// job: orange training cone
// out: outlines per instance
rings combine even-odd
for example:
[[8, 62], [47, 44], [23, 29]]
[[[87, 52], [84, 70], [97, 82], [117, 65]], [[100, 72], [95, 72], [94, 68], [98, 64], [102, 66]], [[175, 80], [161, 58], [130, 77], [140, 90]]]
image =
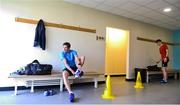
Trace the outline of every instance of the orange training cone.
[[141, 78], [140, 71], [138, 71], [136, 82], [135, 86], [133, 87], [136, 88], [144, 88], [143, 84], [142, 83]]
[[112, 94], [111, 85], [110, 76], [108, 74], [106, 81], [106, 89], [105, 89], [103, 94], [102, 97], [104, 99], [114, 99], [115, 98]]

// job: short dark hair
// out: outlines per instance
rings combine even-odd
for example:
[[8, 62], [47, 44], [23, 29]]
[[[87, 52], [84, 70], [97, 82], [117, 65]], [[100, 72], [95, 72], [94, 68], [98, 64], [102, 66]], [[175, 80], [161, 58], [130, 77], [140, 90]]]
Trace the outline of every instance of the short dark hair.
[[158, 40], [157, 38], [156, 43], [161, 42], [162, 42], [159, 38]]
[[64, 41], [63, 46], [66, 45], [69, 49], [71, 46], [72, 45], [68, 42], [65, 42]]

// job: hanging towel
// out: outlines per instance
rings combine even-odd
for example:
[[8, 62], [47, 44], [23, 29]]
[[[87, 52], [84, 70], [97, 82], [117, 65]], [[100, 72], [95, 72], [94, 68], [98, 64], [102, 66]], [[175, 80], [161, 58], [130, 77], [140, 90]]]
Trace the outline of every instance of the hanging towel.
[[45, 31], [45, 27], [44, 23], [42, 19], [40, 19], [37, 25], [35, 32], [34, 46], [35, 47], [39, 46], [43, 49], [41, 50], [45, 50], [46, 44], [46, 40]]

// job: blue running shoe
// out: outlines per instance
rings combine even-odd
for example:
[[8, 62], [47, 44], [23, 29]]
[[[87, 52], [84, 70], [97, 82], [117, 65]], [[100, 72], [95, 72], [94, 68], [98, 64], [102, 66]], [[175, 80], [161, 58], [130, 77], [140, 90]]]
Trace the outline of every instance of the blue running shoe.
[[75, 73], [75, 78], [79, 78], [79, 77], [83, 76], [83, 71], [82, 71], [78, 69], [77, 69]]
[[70, 102], [74, 102], [75, 97], [74, 93], [70, 93], [69, 98]]
[[50, 94], [50, 92], [48, 91], [44, 91], [44, 96], [49, 96]]
[[50, 96], [51, 96], [55, 95], [55, 91], [53, 90], [49, 90]]

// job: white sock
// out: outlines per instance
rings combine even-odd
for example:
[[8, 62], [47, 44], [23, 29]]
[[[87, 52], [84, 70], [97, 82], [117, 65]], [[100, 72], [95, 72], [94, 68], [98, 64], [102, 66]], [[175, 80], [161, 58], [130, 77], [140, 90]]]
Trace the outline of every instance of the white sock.
[[73, 93], [74, 92], [70, 91], [69, 94]]

